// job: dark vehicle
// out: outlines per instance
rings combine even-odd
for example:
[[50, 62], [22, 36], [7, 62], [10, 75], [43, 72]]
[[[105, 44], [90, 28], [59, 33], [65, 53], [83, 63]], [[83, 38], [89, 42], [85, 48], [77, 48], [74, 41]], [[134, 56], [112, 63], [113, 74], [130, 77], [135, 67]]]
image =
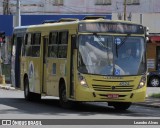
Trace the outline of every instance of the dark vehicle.
[[147, 59], [148, 75], [148, 86], [155, 87], [156, 87], [160, 86], [160, 34], [150, 34], [149, 37], [149, 41], [147, 43]]
[[160, 72], [156, 71], [152, 72], [149, 72], [148, 75], [148, 86], [155, 87], [156, 87], [160, 86]]

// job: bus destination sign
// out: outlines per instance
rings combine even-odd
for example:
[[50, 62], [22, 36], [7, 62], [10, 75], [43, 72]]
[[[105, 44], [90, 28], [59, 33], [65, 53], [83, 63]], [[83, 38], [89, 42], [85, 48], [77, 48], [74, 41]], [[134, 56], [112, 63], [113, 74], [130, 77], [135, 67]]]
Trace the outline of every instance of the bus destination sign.
[[113, 22], [115, 23], [111, 22], [113, 23], [107, 22], [98, 22], [94, 23], [80, 23], [79, 26], [79, 32], [99, 32], [114, 33], [127, 34], [125, 33], [132, 34], [144, 34], [144, 27], [141, 25], [131, 24], [127, 23], [123, 23]]

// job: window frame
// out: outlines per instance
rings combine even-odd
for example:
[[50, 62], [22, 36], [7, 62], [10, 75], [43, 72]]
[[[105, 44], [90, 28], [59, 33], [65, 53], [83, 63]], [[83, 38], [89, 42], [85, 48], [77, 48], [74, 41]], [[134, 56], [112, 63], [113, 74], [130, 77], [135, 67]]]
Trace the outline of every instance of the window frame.
[[[25, 56], [32, 57], [40, 57], [40, 52], [41, 38], [41, 32], [37, 32], [31, 33], [33, 32], [28, 32], [27, 34], [26, 32], [25, 39], [25, 47], [24, 45], [25, 49], [25, 54], [24, 52]], [[38, 40], [39, 43], [36, 43], [36, 39], [34, 38], [38, 38], [36, 36], [37, 34], [39, 39]], [[35, 50], [36, 47], [36, 52]]]
[[64, 0], [53, 0], [53, 4], [51, 5], [56, 6], [63, 6], [64, 4]]
[[[49, 34], [49, 40], [48, 49], [48, 53], [47, 57], [60, 58], [67, 58], [68, 45], [69, 31], [67, 30], [62, 30], [58, 31], [51, 31]], [[57, 33], [56, 41], [53, 43], [51, 43], [52, 35], [52, 33]], [[66, 37], [63, 39], [65, 42], [66, 43], [62, 43], [61, 33], [62, 35], [62, 33], [66, 33]], [[54, 53], [50, 55], [51, 51], [52, 50], [57, 52], [52, 52]], [[66, 52], [64, 56], [62, 53], [64, 53], [64, 50]], [[67, 47], [65, 48], [63, 50], [63, 47]]]
[[126, 0], [126, 4], [129, 5], [140, 5], [140, 0]]
[[[65, 30], [63, 31], [59, 31], [58, 36], [58, 58], [67, 58], [67, 54], [68, 44], [68, 39], [69, 31]], [[66, 33], [65, 37], [66, 36], [64, 39], [60, 37], [64, 36], [59, 34], [61, 33]], [[65, 53], [66, 51], [65, 55], [61, 53], [64, 53], [64, 50], [66, 50]], [[62, 40], [66, 41], [64, 42], [66, 43], [62, 43], [63, 41]], [[64, 48], [61, 47], [66, 47], [66, 49], [62, 49]], [[60, 52], [60, 47], [61, 49], [62, 48], [61, 51]]]
[[112, 1], [110, 0], [95, 0], [95, 5], [112, 5]]
[[[50, 57], [57, 58], [58, 52], [58, 31], [51, 31], [49, 34], [49, 41], [48, 45], [48, 52], [47, 57]], [[52, 35], [54, 33], [56, 33], [56, 38], [55, 43], [51, 43]], [[57, 46], [56, 52], [54, 52], [53, 53], [53, 55], [51, 51], [50, 51], [51, 49], [52, 51], [52, 46], [53, 48], [53, 50], [54, 51], [55, 46], [56, 48]], [[51, 48], [50, 50], [49, 48]]]

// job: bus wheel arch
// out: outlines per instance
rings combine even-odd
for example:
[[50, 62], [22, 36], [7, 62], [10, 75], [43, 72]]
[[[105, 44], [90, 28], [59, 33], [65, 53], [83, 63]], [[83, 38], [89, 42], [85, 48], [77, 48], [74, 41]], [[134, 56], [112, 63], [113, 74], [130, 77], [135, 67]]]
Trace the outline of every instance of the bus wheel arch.
[[61, 106], [65, 108], [69, 108], [70, 106], [69, 100], [67, 99], [66, 90], [66, 86], [65, 81], [62, 77], [59, 82], [59, 101]]
[[29, 83], [28, 75], [26, 73], [24, 76], [23, 82], [24, 80], [24, 85], [23, 83], [24, 87], [24, 96], [26, 100], [31, 101], [39, 101], [41, 98], [41, 94], [30, 92]]

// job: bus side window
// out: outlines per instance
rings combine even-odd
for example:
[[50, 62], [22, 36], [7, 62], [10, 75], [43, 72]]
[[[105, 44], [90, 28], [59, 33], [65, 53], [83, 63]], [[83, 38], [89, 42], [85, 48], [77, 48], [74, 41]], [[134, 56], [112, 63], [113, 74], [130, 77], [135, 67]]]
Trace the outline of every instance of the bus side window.
[[30, 56], [32, 51], [31, 42], [31, 33], [27, 33], [26, 35], [25, 42], [25, 46], [26, 56]]
[[61, 58], [67, 58], [67, 53], [68, 39], [68, 31], [62, 31], [64, 32], [59, 32], [59, 40], [58, 51], [59, 49], [58, 53], [58, 57]]
[[22, 56], [26, 56], [26, 45], [27, 39], [26, 41], [27, 37], [27, 34], [25, 34], [23, 38], [25, 38], [22, 40], [24, 40], [22, 44], [21, 52], [22, 50]]
[[32, 55], [31, 56], [35, 57], [39, 57], [40, 55], [40, 46], [41, 38], [41, 34], [39, 33], [36, 33], [32, 34], [32, 43], [31, 41], [32, 47], [31, 45], [32, 49]]
[[57, 58], [58, 50], [58, 32], [51, 32], [49, 36], [49, 40], [48, 51], [48, 57], [52, 57]]

